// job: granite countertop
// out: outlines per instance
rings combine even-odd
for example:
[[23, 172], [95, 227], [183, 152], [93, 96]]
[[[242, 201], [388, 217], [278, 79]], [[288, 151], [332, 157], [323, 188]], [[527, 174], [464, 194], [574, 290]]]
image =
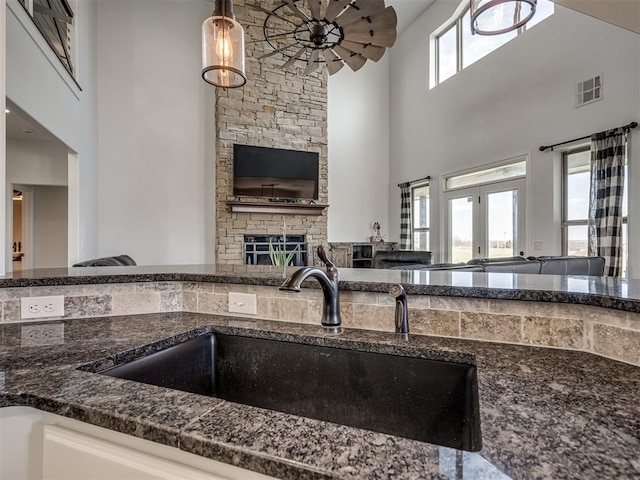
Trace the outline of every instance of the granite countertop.
[[[490, 479], [640, 479], [640, 407], [637, 400], [640, 389], [640, 368], [581, 352], [497, 344], [412, 335], [410, 343], [401, 342], [389, 333], [350, 329], [339, 335], [326, 334], [319, 326], [279, 322], [260, 321], [199, 314], [175, 313], [46, 322], [37, 324], [19, 323], [0, 325], [0, 406], [28, 406], [127, 433], [262, 473], [288, 479]], [[212, 331], [370, 351], [469, 362], [477, 364], [483, 449], [478, 453], [462, 452], [449, 448], [271, 411], [198, 395], [146, 385], [79, 370], [75, 367], [149, 344], [168, 345], [207, 331]], [[54, 326], [65, 335], [48, 335], [57, 345], [36, 346], [27, 337], [21, 339], [22, 330], [41, 326]]]
[[[640, 312], [640, 281], [608, 277], [571, 276], [447, 271], [418, 271], [340, 268], [340, 290], [380, 292], [388, 292], [389, 284], [402, 283], [409, 294], [553, 302], [589, 305], [635, 312]], [[115, 283], [177, 281], [226, 283], [250, 285], [281, 286], [284, 277], [294, 271], [297, 267], [247, 266], [243, 265], [177, 265], [173, 266], [134, 266], [69, 268], [24, 270], [0, 276], [0, 288]], [[316, 281], [307, 280], [304, 287], [320, 288]]]

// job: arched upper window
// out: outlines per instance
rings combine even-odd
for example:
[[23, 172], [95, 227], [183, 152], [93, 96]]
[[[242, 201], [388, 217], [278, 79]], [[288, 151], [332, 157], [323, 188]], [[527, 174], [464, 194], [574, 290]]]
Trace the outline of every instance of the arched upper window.
[[432, 76], [431, 87], [441, 83], [465, 68], [482, 58], [553, 14], [554, 10], [554, 3], [549, 0], [538, 0], [535, 14], [532, 19], [519, 29], [499, 35], [488, 36], [471, 34], [471, 27], [469, 2], [464, 0], [463, 4], [467, 7], [460, 6], [457, 11], [462, 13], [449, 20], [434, 32], [433, 37], [435, 41], [435, 60], [432, 64]]

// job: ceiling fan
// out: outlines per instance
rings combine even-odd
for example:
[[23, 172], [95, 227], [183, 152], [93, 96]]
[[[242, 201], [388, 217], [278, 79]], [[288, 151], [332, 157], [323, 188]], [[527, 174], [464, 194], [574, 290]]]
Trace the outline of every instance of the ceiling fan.
[[305, 76], [312, 73], [325, 64], [330, 75], [336, 74], [346, 63], [354, 72], [358, 70], [369, 60], [376, 62], [381, 59], [387, 48], [392, 47], [396, 39], [397, 16], [392, 6], [386, 7], [384, 0], [283, 0], [280, 4], [271, 10], [256, 4], [245, 4], [249, 7], [267, 14], [263, 27], [264, 40], [272, 50], [258, 58], [260, 59], [280, 54], [286, 59], [280, 68], [288, 69], [298, 62], [306, 63]]

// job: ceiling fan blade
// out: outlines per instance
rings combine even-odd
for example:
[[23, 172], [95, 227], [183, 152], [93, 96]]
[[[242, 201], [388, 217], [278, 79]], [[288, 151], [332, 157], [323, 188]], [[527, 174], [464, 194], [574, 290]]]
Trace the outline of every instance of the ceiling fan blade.
[[341, 70], [344, 64], [336, 54], [330, 49], [323, 50], [323, 53], [329, 74], [332, 75], [336, 73]]
[[[280, 39], [284, 38], [285, 37], [290, 36], [296, 33], [296, 29], [292, 31], [286, 32], [269, 36], [269, 40]], [[262, 39], [249, 40], [244, 43], [248, 44], [265, 42], [266, 38], [260, 38]]]
[[333, 49], [342, 59], [354, 72], [360, 69], [366, 62], [366, 58], [361, 55], [354, 52], [351, 52], [345, 48], [344, 48], [339, 45], [333, 46]]
[[287, 45], [283, 47], [274, 50], [268, 53], [257, 58], [259, 60], [270, 57], [287, 49], [296, 45], [298, 44], [296, 43], [292, 43], [294, 44]]
[[259, 5], [255, 4], [249, 4], [249, 3], [245, 5], [248, 7], [267, 14], [296, 26], [299, 26], [299, 24], [287, 18], [269, 10]]
[[303, 54], [306, 49], [306, 47], [301, 47], [286, 63], [281, 66], [281, 69], [285, 69], [289, 67], [294, 64], [297, 59]]
[[293, 13], [303, 20], [305, 22], [306, 22], [310, 19], [294, 4], [294, 0], [284, 0], [285, 4], [293, 11]]
[[344, 40], [339, 44], [343, 47], [353, 52], [358, 53], [368, 59], [376, 62], [382, 58], [386, 50], [384, 47], [367, 44], [358, 43], [346, 40]]
[[347, 25], [343, 27], [344, 39], [359, 43], [370, 43], [377, 46], [391, 47], [395, 42], [397, 35], [396, 29], [397, 23], [397, 17], [393, 7], [389, 7], [380, 13]]
[[384, 0], [356, 0], [348, 9], [335, 19], [335, 23], [339, 26], [342, 27], [346, 25], [363, 19], [363, 17], [367, 17], [385, 11], [385, 5]]
[[312, 73], [316, 70], [317, 70], [320, 65], [318, 61], [319, 55], [319, 50], [315, 48], [312, 52], [308, 61], [308, 64], [304, 72], [304, 75], [308, 75]]
[[308, 5], [313, 19], [319, 20], [321, 19], [320, 14], [320, 12], [322, 4], [321, 0], [307, 0]]
[[326, 11], [324, 17], [328, 22], [333, 22], [338, 15], [348, 6], [351, 0], [329, 0]]

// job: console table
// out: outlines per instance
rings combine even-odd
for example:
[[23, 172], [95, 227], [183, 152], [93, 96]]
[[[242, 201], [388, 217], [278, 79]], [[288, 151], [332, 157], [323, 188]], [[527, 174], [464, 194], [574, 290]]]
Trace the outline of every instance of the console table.
[[374, 255], [379, 251], [391, 251], [397, 248], [397, 242], [339, 242], [335, 243], [329, 243], [329, 248], [332, 262], [338, 267], [347, 268], [371, 268]]

